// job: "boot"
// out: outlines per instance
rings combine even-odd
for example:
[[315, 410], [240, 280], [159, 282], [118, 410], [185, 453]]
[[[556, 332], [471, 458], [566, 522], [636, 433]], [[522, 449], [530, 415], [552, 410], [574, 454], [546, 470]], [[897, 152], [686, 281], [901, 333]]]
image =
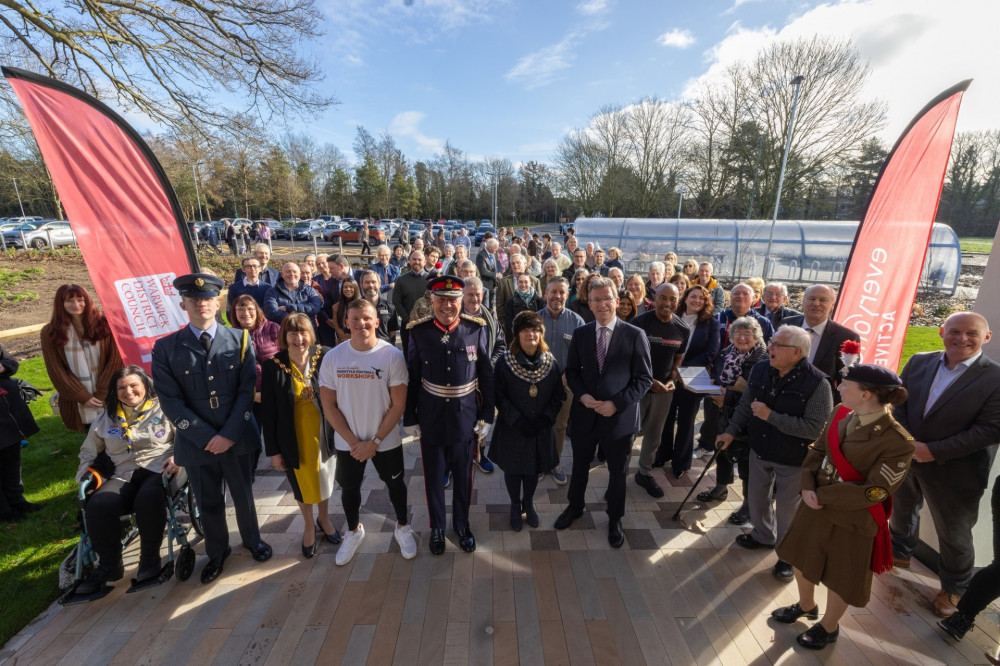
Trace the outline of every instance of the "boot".
[[141, 582], [159, 575], [162, 569], [161, 560], [158, 552], [154, 555], [142, 555], [140, 558], [137, 573], [136, 580]]
[[975, 621], [975, 615], [957, 611], [949, 617], [939, 620], [938, 625], [949, 635], [956, 640], [962, 640], [966, 633], [974, 627]]
[[119, 580], [125, 575], [121, 558], [119, 557], [116, 562], [106, 563], [99, 563], [91, 573], [80, 584], [75, 591], [79, 594], [84, 595], [100, 592], [107, 583]]

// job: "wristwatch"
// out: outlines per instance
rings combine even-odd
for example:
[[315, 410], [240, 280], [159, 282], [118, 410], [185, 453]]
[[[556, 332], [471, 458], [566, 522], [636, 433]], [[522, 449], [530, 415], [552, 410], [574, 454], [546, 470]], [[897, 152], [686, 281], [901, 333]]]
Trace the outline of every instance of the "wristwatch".
[[372, 440], [378, 447], [382, 442], [382, 440], [377, 436], [372, 436]]

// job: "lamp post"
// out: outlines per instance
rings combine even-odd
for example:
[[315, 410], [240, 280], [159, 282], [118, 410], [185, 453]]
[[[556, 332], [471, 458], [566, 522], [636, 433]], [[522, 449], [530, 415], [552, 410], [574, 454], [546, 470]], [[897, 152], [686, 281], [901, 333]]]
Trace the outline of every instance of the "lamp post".
[[768, 279], [768, 272], [770, 256], [773, 240], [774, 230], [779, 209], [784, 177], [790, 145], [794, 127], [797, 105], [802, 81], [804, 80], [804, 76], [798, 75], [789, 82], [796, 85], [792, 108], [781, 167], [779, 174], [779, 178], [775, 204], [765, 257], [764, 270], [763, 279]]
[[201, 206], [199, 182], [196, 168], [204, 163], [192, 163], [192, 172], [196, 189], [196, 197], [199, 213], [199, 218], [200, 222], [204, 223], [204, 219]]
[[677, 193], [679, 196], [677, 219], [679, 222], [681, 214], [683, 197], [686, 189], [682, 186], [677, 189]]
[[20, 196], [16, 178], [12, 178], [13, 183], [15, 191], [18, 201], [21, 213], [22, 218], [26, 217], [25, 214], [22, 201]]

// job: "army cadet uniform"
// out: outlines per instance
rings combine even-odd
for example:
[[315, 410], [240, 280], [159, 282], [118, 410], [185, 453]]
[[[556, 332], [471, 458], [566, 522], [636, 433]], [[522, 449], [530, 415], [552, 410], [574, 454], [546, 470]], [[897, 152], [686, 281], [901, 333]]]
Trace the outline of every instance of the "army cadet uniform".
[[[815, 584], [821, 583], [836, 593], [849, 605], [863, 608], [869, 600], [871, 588], [874, 540], [880, 529], [869, 509], [886, 501], [904, 481], [914, 450], [913, 437], [887, 412], [858, 416], [851, 413], [828, 424], [823, 433], [811, 446], [802, 467], [801, 489], [816, 491], [821, 510], [810, 509], [804, 502], [800, 504], [785, 536], [777, 548], [778, 556], [799, 569], [807, 580]], [[830, 453], [830, 427], [836, 427], [842, 455], [864, 480], [852, 482], [842, 480]], [[855, 366], [847, 369], [845, 378], [865, 383], [873, 366]], [[891, 568], [891, 548], [888, 555]]]
[[[420, 442], [431, 531], [430, 549], [433, 554], [444, 552], [444, 530], [446, 526], [445, 491], [441, 481], [449, 469], [453, 474], [453, 525], [464, 551], [473, 552], [476, 543], [469, 529], [469, 511], [473, 473], [472, 463], [478, 422], [492, 423], [494, 411], [494, 386], [485, 323], [482, 319], [461, 313], [450, 326], [445, 326], [433, 316], [409, 322], [409, 381], [404, 426], [420, 425]], [[435, 297], [461, 299], [464, 283], [459, 277], [441, 276], [429, 281], [428, 288]]]
[[[155, 342], [152, 355], [152, 374], [162, 410], [176, 426], [174, 462], [186, 469], [201, 513], [209, 564], [202, 573], [203, 582], [214, 580], [222, 572], [222, 564], [230, 552], [223, 481], [232, 496], [243, 546], [260, 562], [271, 557], [271, 548], [261, 540], [250, 479], [250, 455], [259, 445], [259, 433], [252, 412], [256, 375], [254, 350], [245, 332], [215, 324], [205, 333], [190, 325]], [[194, 274], [178, 277], [173, 284], [184, 298], [217, 298], [224, 285], [222, 280], [210, 274]], [[220, 454], [203, 451], [216, 434], [234, 441], [233, 447]], [[210, 336], [204, 343], [200, 340], [203, 334]]]

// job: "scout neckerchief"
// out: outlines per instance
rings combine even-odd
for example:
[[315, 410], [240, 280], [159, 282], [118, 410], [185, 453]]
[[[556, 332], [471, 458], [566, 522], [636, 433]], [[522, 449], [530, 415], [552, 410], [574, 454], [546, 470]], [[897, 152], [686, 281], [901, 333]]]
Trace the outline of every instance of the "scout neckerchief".
[[[893, 564], [891, 537], [888, 527], [888, 519], [892, 511], [892, 497], [889, 496], [867, 508], [879, 530], [873, 540], [873, 548], [871, 562], [871, 570], [878, 575], [892, 570]], [[833, 419], [828, 432], [828, 450], [830, 459], [834, 464], [841, 479], [846, 482], [861, 482], [866, 479], [847, 460], [842, 453], [839, 432], [839, 422], [853, 412], [841, 405]]]
[[116, 417], [119, 427], [119, 432], [122, 440], [126, 442], [127, 451], [131, 452], [133, 445], [133, 438], [135, 435], [133, 428], [153, 407], [153, 400], [147, 399], [138, 409], [134, 410], [131, 420], [127, 418], [122, 404], [119, 402], [116, 412]]

